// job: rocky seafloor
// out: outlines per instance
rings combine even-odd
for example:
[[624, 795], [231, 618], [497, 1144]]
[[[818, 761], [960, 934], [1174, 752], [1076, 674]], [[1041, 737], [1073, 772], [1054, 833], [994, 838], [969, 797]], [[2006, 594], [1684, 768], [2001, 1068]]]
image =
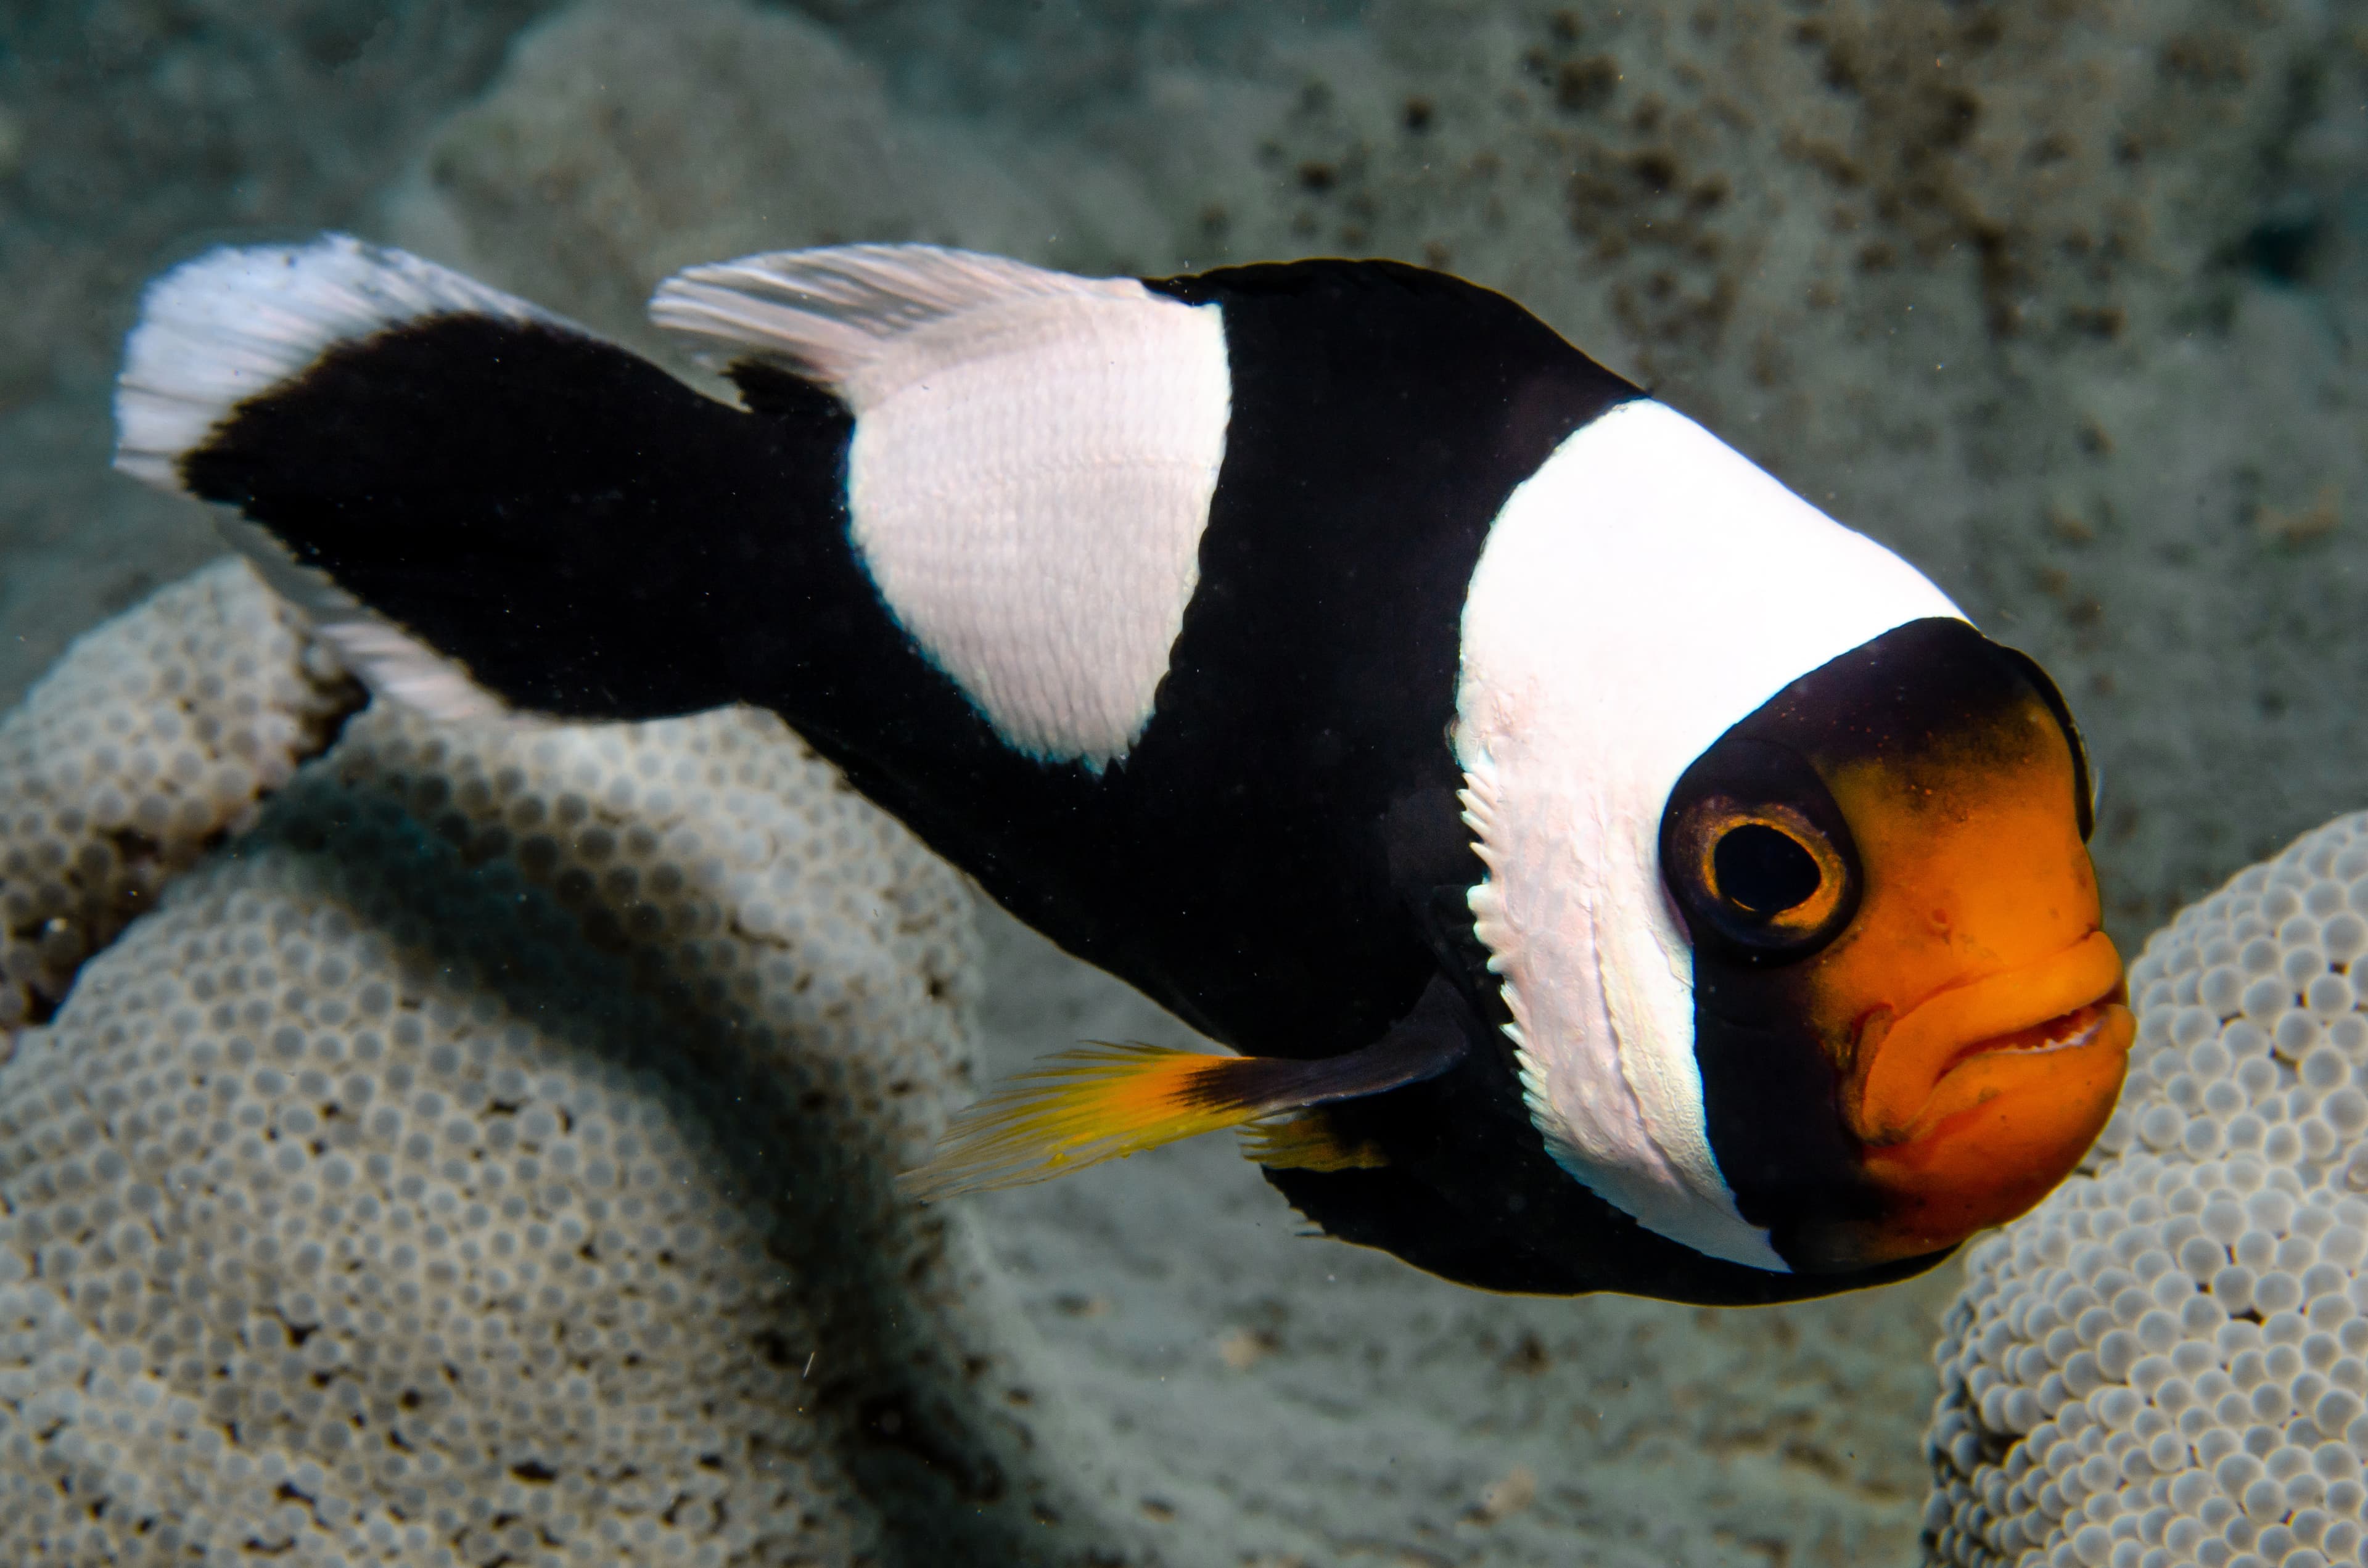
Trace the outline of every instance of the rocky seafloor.
[[[2082, 717], [2105, 780], [2098, 853], [2117, 937], [2135, 940], [2230, 872], [2368, 794], [2368, 732], [2351, 719], [2368, 657], [2368, 440], [2358, 335], [2368, 326], [2368, 21], [2351, 5], [2248, 0], [1515, 5], [658, 3], [359, 5], [122, 0], [7, 8], [0, 35], [0, 706], [11, 701], [78, 631], [217, 552], [203, 517], [108, 473], [108, 383], [141, 279], [212, 243], [342, 227], [411, 246], [649, 347], [639, 302], [676, 266], [759, 249], [858, 238], [944, 240], [1082, 270], [1156, 272], [1311, 253], [1400, 256], [1508, 290], [1590, 352], [1706, 422], [1796, 488], [1923, 564], [1986, 627], [2055, 669]], [[1736, 1314], [1615, 1300], [1523, 1302], [1457, 1291], [1379, 1257], [1308, 1240], [1251, 1168], [1213, 1141], [973, 1206], [984, 1239], [1079, 1420], [1105, 1424], [1131, 1467], [1099, 1483], [1173, 1562], [1861, 1563], [1916, 1559], [1932, 1343], [1957, 1273], [1845, 1301]], [[992, 1074], [1080, 1037], [1182, 1040], [1156, 1010], [988, 915], [981, 1068]]]

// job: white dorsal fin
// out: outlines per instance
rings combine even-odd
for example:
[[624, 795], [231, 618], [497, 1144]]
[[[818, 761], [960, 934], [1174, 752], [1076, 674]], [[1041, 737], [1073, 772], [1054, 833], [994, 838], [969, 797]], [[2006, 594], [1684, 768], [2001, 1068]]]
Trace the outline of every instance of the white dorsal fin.
[[1086, 278], [992, 256], [924, 244], [860, 244], [766, 254], [689, 268], [662, 282], [650, 302], [650, 316], [662, 327], [784, 364], [845, 397], [859, 413], [885, 392], [867, 376], [890, 343], [916, 330], [988, 307], [1029, 300], [1144, 301], [1147, 293], [1134, 278]]

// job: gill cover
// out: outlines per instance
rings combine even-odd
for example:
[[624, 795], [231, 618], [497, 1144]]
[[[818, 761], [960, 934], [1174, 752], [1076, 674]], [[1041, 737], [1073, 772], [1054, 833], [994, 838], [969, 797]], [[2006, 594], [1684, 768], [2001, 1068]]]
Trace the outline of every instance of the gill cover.
[[1837, 1272], [1937, 1251], [2026, 1210], [2070, 1171], [2112, 1111], [2133, 1028], [2085, 845], [2089, 821], [2088, 767], [2060, 696], [2033, 664], [1955, 619], [1930, 618], [1897, 628], [1796, 680], [1707, 749], [1673, 789], [1661, 823], [1662, 874], [1694, 941], [1695, 1042], [1711, 1140], [1738, 1207], [1795, 1270]]

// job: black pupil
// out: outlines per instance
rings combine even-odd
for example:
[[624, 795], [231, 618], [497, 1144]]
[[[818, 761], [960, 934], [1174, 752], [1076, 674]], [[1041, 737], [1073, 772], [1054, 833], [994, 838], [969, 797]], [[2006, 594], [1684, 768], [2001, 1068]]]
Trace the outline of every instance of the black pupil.
[[1795, 838], [1775, 828], [1759, 824], [1745, 824], [1723, 835], [1713, 850], [1713, 868], [1720, 892], [1729, 902], [1752, 915], [1768, 916], [1793, 908], [1816, 894], [1822, 878], [1816, 859]]

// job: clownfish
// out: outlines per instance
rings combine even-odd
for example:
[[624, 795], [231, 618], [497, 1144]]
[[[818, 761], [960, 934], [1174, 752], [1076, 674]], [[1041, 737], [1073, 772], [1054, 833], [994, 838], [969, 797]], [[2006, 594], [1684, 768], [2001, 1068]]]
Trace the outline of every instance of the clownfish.
[[1440, 273], [1383, 261], [1306, 260], [1153, 279], [1090, 278], [930, 245], [837, 245], [691, 267], [659, 287], [650, 311], [729, 378], [715, 393], [520, 300], [404, 253], [331, 235], [303, 245], [216, 249], [154, 281], [128, 341], [115, 403], [122, 472], [227, 506], [373, 687], [435, 713], [507, 708], [581, 720], [641, 720], [740, 701], [768, 707], [1002, 906], [1237, 1054], [1088, 1047], [987, 1096], [905, 1182], [919, 1199], [1025, 1182], [1227, 1127], [1292, 1206], [1322, 1231], [1476, 1288], [1742, 1303], [1817, 1295], [1906, 1276], [2031, 1206], [2071, 1171], [2111, 1113], [2134, 1030], [2089, 859], [2090, 768], [2066, 701], [2035, 662], [1982, 635], [1930, 581], [1494, 292]]

